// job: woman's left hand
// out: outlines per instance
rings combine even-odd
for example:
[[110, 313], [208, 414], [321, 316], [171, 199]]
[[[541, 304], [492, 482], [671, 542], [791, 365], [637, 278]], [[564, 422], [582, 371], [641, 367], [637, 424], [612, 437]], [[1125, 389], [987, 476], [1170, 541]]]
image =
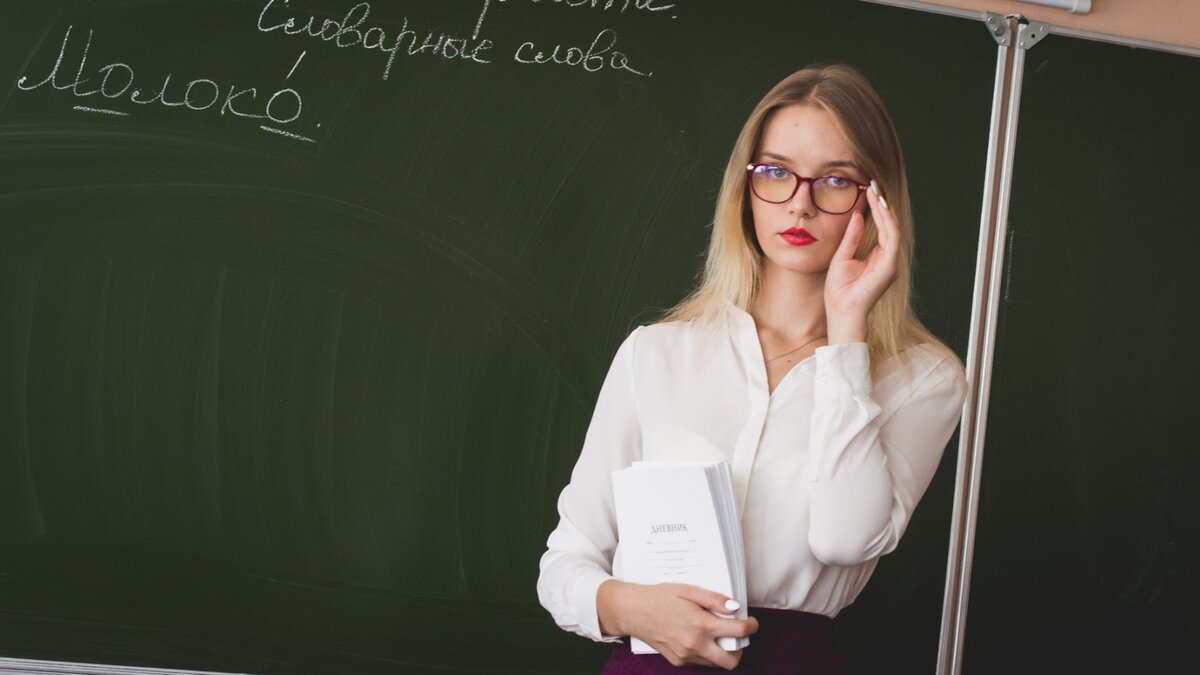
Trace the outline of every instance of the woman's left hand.
[[867, 334], [867, 315], [878, 300], [897, 277], [897, 261], [900, 242], [898, 226], [892, 212], [883, 199], [868, 188], [866, 193], [878, 234], [877, 243], [862, 261], [854, 257], [864, 232], [864, 216], [858, 211], [853, 213], [838, 249], [833, 256], [826, 276], [824, 294], [829, 344], [865, 342]]

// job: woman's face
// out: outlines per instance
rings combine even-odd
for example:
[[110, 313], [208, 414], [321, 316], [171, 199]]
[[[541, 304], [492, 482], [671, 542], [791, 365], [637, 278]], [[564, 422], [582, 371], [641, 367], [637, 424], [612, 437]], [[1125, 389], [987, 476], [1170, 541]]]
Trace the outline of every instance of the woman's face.
[[[852, 214], [865, 208], [866, 199], [860, 196], [851, 211], [836, 216], [820, 210], [814, 205], [811, 184], [803, 183], [789, 201], [777, 204], [764, 201], [751, 193], [749, 197], [757, 240], [765, 256], [764, 264], [770, 272], [785, 271], [806, 274], [824, 274], [841, 241]], [[776, 165], [802, 177], [838, 176], [867, 184], [868, 179], [857, 166], [849, 143], [829, 113], [815, 106], [798, 104], [776, 110], [768, 118], [754, 162]]]

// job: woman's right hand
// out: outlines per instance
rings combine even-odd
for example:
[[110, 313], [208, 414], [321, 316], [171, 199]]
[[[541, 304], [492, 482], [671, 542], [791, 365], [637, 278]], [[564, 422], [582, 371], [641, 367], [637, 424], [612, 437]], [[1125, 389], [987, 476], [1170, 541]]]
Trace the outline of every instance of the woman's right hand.
[[612, 579], [601, 584], [597, 593], [597, 610], [602, 634], [616, 636], [636, 636], [653, 647], [673, 665], [699, 665], [733, 670], [740, 661], [741, 651], [727, 652], [716, 643], [718, 637], [747, 637], [758, 630], [758, 621], [752, 617], [743, 620], [719, 618], [711, 612], [732, 613], [726, 603], [732, 601], [726, 596], [691, 585], [679, 584], [639, 585]]

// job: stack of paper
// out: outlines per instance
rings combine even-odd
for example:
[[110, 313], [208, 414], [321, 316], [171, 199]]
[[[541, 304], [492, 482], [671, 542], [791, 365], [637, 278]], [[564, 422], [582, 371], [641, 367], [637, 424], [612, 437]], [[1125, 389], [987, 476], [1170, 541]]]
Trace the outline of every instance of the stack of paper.
[[[747, 616], [744, 550], [730, 467], [727, 462], [666, 463], [636, 462], [631, 467], [613, 472], [613, 484], [619, 539], [619, 569], [615, 570], [621, 580], [642, 584], [673, 583], [690, 584], [723, 594], [737, 601], [741, 607], [732, 617], [743, 619]], [[748, 638], [726, 638], [718, 639], [718, 644], [729, 652], [749, 644]], [[631, 638], [631, 650], [636, 653], [655, 653], [654, 649], [639, 639]]]

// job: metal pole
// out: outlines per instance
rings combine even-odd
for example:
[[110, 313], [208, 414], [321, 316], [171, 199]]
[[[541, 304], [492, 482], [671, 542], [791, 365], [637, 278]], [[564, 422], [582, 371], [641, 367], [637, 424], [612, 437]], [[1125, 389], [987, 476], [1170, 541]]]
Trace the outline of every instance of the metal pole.
[[1017, 128], [1025, 51], [1046, 35], [1045, 24], [1022, 24], [1016, 15], [1005, 17], [1002, 23], [995, 14], [985, 18], [989, 28], [999, 45], [983, 202], [967, 363], [968, 390], [962, 414], [957, 472], [937, 673], [941, 675], [960, 675], [961, 671], [978, 507], [992, 368], [994, 359]]

